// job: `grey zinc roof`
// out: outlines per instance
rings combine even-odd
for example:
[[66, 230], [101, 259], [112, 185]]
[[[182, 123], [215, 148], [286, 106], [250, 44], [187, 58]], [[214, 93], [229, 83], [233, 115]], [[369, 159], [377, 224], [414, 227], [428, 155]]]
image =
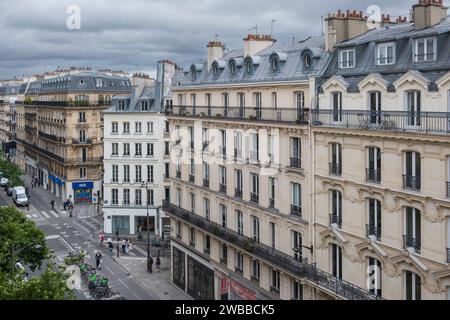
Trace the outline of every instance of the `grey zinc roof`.
[[[208, 73], [206, 60], [198, 60], [194, 64], [202, 64], [201, 72], [198, 68], [197, 77], [193, 78], [189, 69], [180, 70], [176, 74], [173, 82], [175, 87], [180, 86], [205, 85], [250, 82], [280, 81], [287, 80], [306, 80], [312, 75], [319, 75], [324, 71], [328, 62], [329, 54], [324, 50], [325, 44], [324, 36], [310, 37], [302, 41], [296, 41], [276, 42], [268, 48], [263, 50], [252, 57], [254, 61], [260, 62], [255, 65], [251, 74], [247, 73], [244, 65], [236, 69], [236, 73], [233, 75], [228, 64], [231, 59], [236, 58], [246, 58], [242, 49], [226, 52], [222, 59], [226, 62], [225, 67], [216, 76], [212, 69]], [[279, 70], [275, 71], [271, 69], [270, 56], [275, 52], [281, 53], [286, 57], [286, 61], [281, 61]], [[302, 53], [307, 49], [311, 50], [313, 61], [311, 68], [307, 68], [303, 65], [302, 58]]]
[[1, 86], [0, 89], [0, 96], [15, 95], [19, 94], [20, 88], [22, 86], [18, 85], [15, 85], [17, 86]]
[[[130, 105], [132, 100], [132, 94], [126, 95], [117, 95], [112, 98], [112, 106], [103, 112], [105, 113], [124, 112], [159, 112], [155, 108], [155, 103], [157, 87], [155, 83], [155, 86], [147, 86], [143, 88], [142, 92], [139, 97], [133, 106]], [[143, 99], [149, 101], [149, 111], [142, 111], [140, 103]], [[118, 110], [118, 100], [125, 100], [126, 103], [125, 110]]]

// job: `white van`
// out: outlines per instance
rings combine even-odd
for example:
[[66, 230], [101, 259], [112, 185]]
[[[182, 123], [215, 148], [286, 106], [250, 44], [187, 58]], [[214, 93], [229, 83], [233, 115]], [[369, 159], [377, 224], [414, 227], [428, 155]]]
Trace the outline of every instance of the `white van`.
[[26, 206], [28, 203], [28, 198], [24, 187], [14, 187], [12, 191], [12, 197], [14, 201], [17, 206]]

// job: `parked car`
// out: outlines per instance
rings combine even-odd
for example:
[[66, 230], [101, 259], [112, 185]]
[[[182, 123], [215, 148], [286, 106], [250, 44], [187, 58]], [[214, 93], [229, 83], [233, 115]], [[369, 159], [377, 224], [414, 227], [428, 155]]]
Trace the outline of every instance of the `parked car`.
[[13, 188], [9, 187], [6, 192], [8, 196], [12, 197], [10, 196], [12, 196]]
[[17, 206], [25, 206], [28, 204], [28, 200], [29, 201], [24, 187], [14, 187], [12, 193], [13, 200]]
[[0, 179], [0, 186], [4, 187], [4, 186], [8, 185], [9, 181], [7, 178], [3, 177]]

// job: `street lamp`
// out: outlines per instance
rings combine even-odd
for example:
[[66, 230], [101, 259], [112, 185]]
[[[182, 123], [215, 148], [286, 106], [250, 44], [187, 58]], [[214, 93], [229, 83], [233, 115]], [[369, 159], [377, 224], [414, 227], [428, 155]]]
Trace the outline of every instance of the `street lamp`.
[[142, 188], [145, 188], [146, 192], [146, 207], [147, 211], [146, 212], [147, 216], [146, 220], [147, 228], [147, 271], [150, 272], [150, 268], [149, 264], [150, 258], [150, 238], [149, 219], [149, 205], [148, 192], [150, 187], [150, 183], [149, 182], [145, 182], [143, 181], [141, 185]]
[[42, 248], [42, 245], [35, 243], [32, 242], [19, 249], [16, 249], [14, 245], [13, 244], [11, 249], [12, 265], [12, 270], [13, 274], [15, 270], [15, 259], [16, 255], [20, 254], [22, 251], [26, 249], [32, 245], [35, 250], [38, 250]]

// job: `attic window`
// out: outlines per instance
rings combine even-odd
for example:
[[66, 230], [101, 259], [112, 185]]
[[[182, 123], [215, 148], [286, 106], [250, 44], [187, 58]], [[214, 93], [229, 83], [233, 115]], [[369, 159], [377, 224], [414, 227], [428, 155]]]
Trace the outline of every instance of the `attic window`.
[[230, 68], [230, 73], [233, 75], [237, 74], [236, 73], [236, 65], [235, 61], [231, 61], [229, 66]]
[[215, 76], [218, 76], [219, 74], [219, 67], [217, 63], [214, 63], [213, 66], [213, 72]]
[[247, 59], [245, 63], [246, 72], [249, 74], [252, 73], [253, 69], [253, 63], [251, 59]]
[[142, 111], [148, 111], [148, 101], [141, 101], [141, 107]]
[[84, 81], [83, 79], [79, 81], [80, 86], [84, 86], [85, 84], [85, 79]]
[[307, 52], [304, 56], [303, 61], [306, 68], [310, 68], [311, 66], [312, 59], [310, 54], [308, 53]]
[[280, 66], [280, 62], [278, 57], [276, 55], [271, 58], [271, 65], [272, 71], [279, 71]]

